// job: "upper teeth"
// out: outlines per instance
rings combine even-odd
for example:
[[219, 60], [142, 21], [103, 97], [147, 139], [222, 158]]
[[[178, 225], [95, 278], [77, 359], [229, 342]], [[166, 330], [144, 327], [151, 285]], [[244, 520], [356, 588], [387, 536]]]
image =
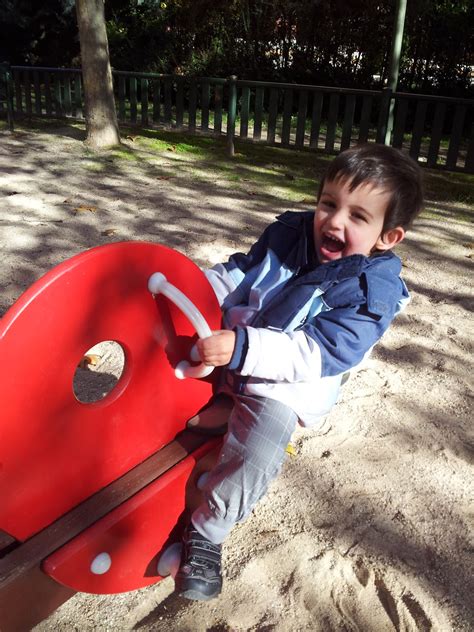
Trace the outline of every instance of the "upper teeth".
[[326, 238], [330, 239], [338, 243], [344, 243], [341, 240], [336, 237], [335, 237], [331, 235], [326, 235]]

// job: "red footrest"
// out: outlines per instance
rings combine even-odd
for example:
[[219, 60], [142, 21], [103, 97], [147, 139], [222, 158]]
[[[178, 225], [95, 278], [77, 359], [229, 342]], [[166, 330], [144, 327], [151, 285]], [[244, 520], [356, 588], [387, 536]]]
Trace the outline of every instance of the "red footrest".
[[45, 572], [57, 581], [78, 591], [98, 594], [124, 592], [150, 585], [161, 579], [156, 569], [161, 553], [172, 541], [180, 536], [174, 529], [185, 509], [185, 504], [192, 505], [192, 497], [196, 495], [196, 481], [206, 468], [206, 464], [216, 457], [221, 443], [220, 438], [209, 441], [131, 498], [44, 560], [42, 567]]

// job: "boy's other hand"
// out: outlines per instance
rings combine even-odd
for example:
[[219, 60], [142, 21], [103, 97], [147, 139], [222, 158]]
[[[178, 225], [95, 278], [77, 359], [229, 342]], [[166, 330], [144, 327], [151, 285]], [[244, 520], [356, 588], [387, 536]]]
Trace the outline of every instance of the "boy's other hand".
[[230, 361], [234, 350], [235, 342], [235, 332], [228, 330], [213, 331], [211, 336], [203, 339], [199, 339], [196, 344], [201, 359], [204, 364], [212, 366], [226, 366]]

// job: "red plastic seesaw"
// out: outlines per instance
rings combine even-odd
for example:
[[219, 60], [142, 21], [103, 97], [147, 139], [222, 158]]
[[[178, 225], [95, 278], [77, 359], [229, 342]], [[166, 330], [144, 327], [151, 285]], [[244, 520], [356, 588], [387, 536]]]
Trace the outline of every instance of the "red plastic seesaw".
[[[154, 243], [126, 242], [98, 247], [74, 257], [49, 272], [26, 291], [0, 321], [0, 630], [26, 629], [41, 620], [76, 591], [107, 593], [128, 591], [154, 583], [170, 571], [171, 544], [179, 539], [179, 521], [197, 499], [196, 481], [216, 455], [221, 441], [185, 432], [185, 422], [209, 400], [213, 388], [211, 379], [194, 379], [206, 371], [182, 361], [189, 358], [198, 327], [219, 329], [221, 314], [214, 292], [200, 269], [182, 254]], [[79, 362], [90, 348], [102, 341], [115, 341], [123, 348], [125, 363], [121, 377], [106, 398], [90, 403], [80, 402], [74, 393], [73, 382]]]

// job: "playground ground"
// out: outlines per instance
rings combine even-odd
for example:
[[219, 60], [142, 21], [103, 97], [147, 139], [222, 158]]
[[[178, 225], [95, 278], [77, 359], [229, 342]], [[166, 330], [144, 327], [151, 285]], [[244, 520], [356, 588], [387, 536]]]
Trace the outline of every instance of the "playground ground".
[[[76, 595], [35, 629], [39, 631], [70, 630], [236, 631], [318, 632], [357, 630], [361, 632], [408, 631], [466, 631], [474, 629], [473, 488], [474, 437], [472, 428], [473, 340], [474, 179], [458, 174], [428, 172], [427, 211], [397, 250], [404, 261], [403, 273], [413, 300], [375, 349], [365, 366], [347, 382], [341, 399], [318, 432], [298, 429], [293, 436], [294, 456], [289, 456], [281, 475], [247, 521], [235, 529], [224, 548], [225, 584], [221, 598], [207, 603], [191, 603], [174, 596], [172, 579], [133, 593], [110, 596]], [[235, 250], [245, 250], [275, 215], [287, 209], [306, 210], [314, 207], [316, 181], [328, 158], [266, 149], [264, 153], [238, 146], [235, 162], [225, 161], [222, 147], [199, 140], [127, 136], [121, 149], [94, 155], [83, 146], [81, 128], [52, 125], [47, 128], [20, 128], [12, 135], [0, 129], [0, 288], [0, 316], [31, 283], [57, 263], [87, 248], [117, 240], [153, 240], [180, 250], [203, 267], [221, 260]]]

